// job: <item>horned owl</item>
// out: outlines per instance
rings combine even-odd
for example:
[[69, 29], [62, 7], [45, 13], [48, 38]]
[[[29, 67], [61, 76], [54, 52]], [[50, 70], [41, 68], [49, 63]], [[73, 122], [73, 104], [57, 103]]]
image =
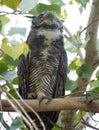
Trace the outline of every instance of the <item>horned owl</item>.
[[[46, 11], [48, 12], [44, 12], [37, 16], [33, 16], [32, 19], [32, 23], [31, 30], [28, 36], [26, 43], [28, 44], [29, 48], [29, 52], [26, 58], [23, 54], [19, 57], [18, 66], [19, 88], [19, 92], [24, 99], [42, 99], [48, 97], [52, 98], [56, 98], [64, 96], [65, 92], [65, 86], [67, 71], [67, 56], [64, 48], [63, 35], [63, 27], [62, 22], [54, 12]], [[38, 113], [43, 121], [47, 130], [51, 130], [53, 126], [56, 122], [59, 114], [59, 110], [54, 112], [40, 112]], [[30, 117], [34, 120], [34, 116], [33, 113], [29, 113]], [[42, 130], [42, 126], [39, 125], [41, 124], [37, 124], [40, 130]]]

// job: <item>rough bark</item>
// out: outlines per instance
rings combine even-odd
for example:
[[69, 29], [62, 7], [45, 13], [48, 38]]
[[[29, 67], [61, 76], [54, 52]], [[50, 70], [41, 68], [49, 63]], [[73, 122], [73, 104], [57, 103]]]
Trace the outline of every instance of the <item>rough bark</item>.
[[[99, 20], [96, 19], [99, 19], [99, 0], [93, 0], [92, 5], [92, 6], [88, 22], [88, 26], [90, 23], [90, 25], [86, 30], [87, 33], [89, 33], [90, 39], [87, 44], [85, 48], [86, 53], [86, 57], [85, 58], [84, 63], [89, 65], [92, 69], [92, 74], [96, 68], [99, 64], [99, 59], [96, 44], [97, 46], [97, 36], [98, 30]], [[69, 110], [67, 111], [62, 111], [62, 122], [63, 130], [75, 130], [74, 123], [74, 122], [76, 111], [73, 111]], [[76, 89], [73, 91], [71, 92], [76, 94], [73, 94], [73, 96], [81, 96], [81, 93], [80, 95], [79, 91], [83, 91], [87, 89], [86, 88], [89, 82], [91, 77], [89, 78], [83, 79], [79, 77], [77, 80], [78, 85]]]

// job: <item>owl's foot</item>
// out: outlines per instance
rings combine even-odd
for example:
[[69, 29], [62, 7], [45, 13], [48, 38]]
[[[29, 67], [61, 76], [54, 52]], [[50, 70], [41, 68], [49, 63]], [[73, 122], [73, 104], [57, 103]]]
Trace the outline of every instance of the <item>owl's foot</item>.
[[40, 99], [39, 100], [39, 106], [41, 102], [45, 99], [47, 99], [46, 103], [44, 104], [47, 104], [51, 102], [52, 98], [48, 96], [45, 96]]
[[37, 99], [39, 100], [39, 106], [43, 100], [46, 99], [47, 99], [46, 105], [47, 104], [53, 99], [49, 96], [44, 95], [46, 94], [40, 92], [38, 95]]

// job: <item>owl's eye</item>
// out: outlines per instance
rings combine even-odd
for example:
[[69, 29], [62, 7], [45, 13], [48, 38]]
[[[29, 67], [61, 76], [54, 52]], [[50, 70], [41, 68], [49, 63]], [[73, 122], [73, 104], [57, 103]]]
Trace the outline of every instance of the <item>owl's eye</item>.
[[43, 14], [41, 14], [37, 17], [42, 18], [43, 16]]

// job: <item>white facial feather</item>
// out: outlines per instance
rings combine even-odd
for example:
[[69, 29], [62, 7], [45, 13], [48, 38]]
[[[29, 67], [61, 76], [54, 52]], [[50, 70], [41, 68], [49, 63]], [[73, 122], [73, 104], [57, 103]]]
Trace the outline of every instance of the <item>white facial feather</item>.
[[63, 34], [59, 31], [61, 30], [39, 30], [38, 33], [38, 35], [43, 35], [47, 38], [45, 39], [49, 39], [47, 40], [50, 41], [50, 42], [55, 39], [57, 39]]
[[[37, 34], [38, 35], [43, 35], [47, 38], [45, 39], [49, 39], [46, 41], [44, 41], [48, 43], [46, 44], [50, 46], [50, 44], [53, 40], [54, 41], [59, 38], [62, 34], [60, 31], [61, 30], [39, 30]], [[49, 54], [48, 51], [49, 48], [47, 48], [42, 51], [44, 59], [46, 60]]]

